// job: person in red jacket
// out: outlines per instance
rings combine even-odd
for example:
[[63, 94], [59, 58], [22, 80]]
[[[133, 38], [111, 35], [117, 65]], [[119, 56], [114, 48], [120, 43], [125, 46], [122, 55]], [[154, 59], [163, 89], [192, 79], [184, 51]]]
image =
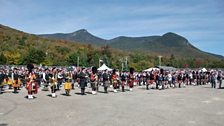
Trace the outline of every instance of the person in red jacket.
[[36, 77], [34, 73], [33, 74], [32, 70], [34, 67], [34, 65], [32, 64], [28, 64], [27, 66], [28, 72], [29, 70], [27, 83], [26, 87], [28, 92], [28, 99], [33, 99], [33, 97], [34, 99], [33, 94], [37, 94], [38, 90], [38, 85], [36, 81]]
[[134, 76], [134, 68], [130, 68], [129, 79], [129, 87], [130, 91], [132, 91], [134, 86], [135, 77]]
[[92, 93], [93, 95], [97, 94], [98, 81], [97, 68], [96, 67], [92, 67], [92, 71], [90, 81], [91, 81]]
[[118, 75], [116, 74], [116, 70], [114, 68], [112, 75], [111, 80], [112, 78], [112, 83], [114, 90], [115, 94], [117, 91], [117, 89], [118, 85], [117, 87], [118, 83]]

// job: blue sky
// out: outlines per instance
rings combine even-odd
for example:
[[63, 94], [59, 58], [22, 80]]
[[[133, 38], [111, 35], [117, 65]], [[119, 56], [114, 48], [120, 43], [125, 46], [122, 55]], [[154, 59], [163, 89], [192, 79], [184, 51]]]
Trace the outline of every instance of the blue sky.
[[66, 33], [73, 32], [80, 29], [86, 29], [91, 33], [105, 39], [111, 39], [118, 36], [141, 36], [162, 35], [168, 32], [174, 32], [185, 37], [195, 46], [204, 51], [222, 55], [224, 56], [224, 0], [143, 0], [0, 0], [0, 24], [6, 25], [23, 31], [36, 34], [57, 33], [61, 32]]

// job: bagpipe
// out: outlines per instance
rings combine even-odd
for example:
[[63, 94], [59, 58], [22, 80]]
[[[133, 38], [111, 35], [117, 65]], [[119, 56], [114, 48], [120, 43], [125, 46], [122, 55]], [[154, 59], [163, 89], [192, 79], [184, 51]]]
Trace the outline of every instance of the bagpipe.
[[53, 78], [50, 78], [50, 85], [51, 87], [56, 86], [57, 82], [55, 78], [51, 77]]
[[95, 82], [98, 81], [98, 76], [95, 74], [91, 74], [90, 82], [91, 80], [91, 82]]
[[37, 94], [38, 92], [38, 86], [37, 82], [33, 79], [29, 79], [27, 83], [27, 89], [29, 94], [33, 94], [31, 93]]

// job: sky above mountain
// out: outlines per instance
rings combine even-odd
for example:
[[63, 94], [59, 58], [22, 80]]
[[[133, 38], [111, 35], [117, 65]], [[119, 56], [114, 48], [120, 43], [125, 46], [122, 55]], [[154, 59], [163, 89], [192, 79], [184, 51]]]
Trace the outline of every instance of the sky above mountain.
[[185, 37], [194, 45], [204, 51], [224, 55], [224, 1], [222, 0], [143, 0], [0, 0], [0, 24], [6, 25], [26, 32], [37, 34], [45, 34], [62, 32], [65, 33], [73, 32], [80, 29], [86, 29], [95, 35], [106, 39], [110, 39], [119, 36], [142, 36], [161, 35], [168, 32], [174, 32]]

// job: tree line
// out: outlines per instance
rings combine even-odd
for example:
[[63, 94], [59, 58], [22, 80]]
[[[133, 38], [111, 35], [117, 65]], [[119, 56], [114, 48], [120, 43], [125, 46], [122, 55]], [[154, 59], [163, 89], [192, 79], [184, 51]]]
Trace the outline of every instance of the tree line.
[[[28, 35], [24, 33], [19, 33], [11, 35], [4, 33], [0, 33], [0, 64], [19, 65], [25, 65], [29, 63], [50, 65], [69, 66], [67, 65], [83, 66], [88, 67], [95, 66], [99, 67], [99, 63], [106, 63], [109, 67], [114, 68], [126, 70], [130, 67], [136, 68], [134, 70], [140, 71], [145, 69], [149, 67], [153, 67], [159, 65], [159, 59], [157, 55], [146, 52], [137, 51], [127, 52], [111, 48], [108, 46], [96, 47], [91, 45], [81, 44], [77, 42], [70, 42], [62, 40], [53, 40], [45, 39], [38, 37], [34, 35]], [[214, 68], [224, 68], [224, 59], [207, 59], [198, 57], [175, 57], [175, 54], [168, 56], [163, 56], [161, 59], [161, 65], [166, 66], [172, 66], [178, 68], [197, 68], [201, 67]]]

